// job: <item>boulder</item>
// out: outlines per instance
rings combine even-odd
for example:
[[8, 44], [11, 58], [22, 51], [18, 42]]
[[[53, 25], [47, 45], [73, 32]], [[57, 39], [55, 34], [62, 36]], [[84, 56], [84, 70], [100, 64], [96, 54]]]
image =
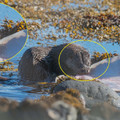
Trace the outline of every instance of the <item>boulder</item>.
[[86, 102], [86, 107], [90, 107], [89, 108], [96, 104], [106, 102], [111, 104], [116, 107], [120, 107], [120, 96], [114, 91], [110, 88], [104, 84], [100, 82], [92, 81], [78, 81], [72, 80], [68, 80], [66, 81], [65, 81], [59, 84], [55, 87], [54, 92], [57, 92], [62, 90], [66, 90], [67, 88], [71, 88], [79, 90], [80, 93], [83, 94], [84, 97]]

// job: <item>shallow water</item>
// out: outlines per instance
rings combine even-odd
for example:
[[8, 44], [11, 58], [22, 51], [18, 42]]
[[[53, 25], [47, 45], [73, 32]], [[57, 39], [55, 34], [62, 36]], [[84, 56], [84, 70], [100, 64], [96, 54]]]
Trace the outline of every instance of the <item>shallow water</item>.
[[37, 93], [39, 94], [35, 93], [30, 93], [28, 92], [34, 89], [31, 87], [29, 87], [21, 85], [10, 85], [4, 84], [6, 85], [2, 84], [0, 87], [0, 96], [8, 98], [19, 101], [19, 102], [25, 99], [26, 98], [33, 99], [37, 99], [41, 97], [41, 94]]
[[[12, 80], [5, 82], [0, 82], [0, 96], [3, 97], [10, 98], [18, 101], [22, 101], [24, 99], [28, 98], [32, 99], [36, 99], [41, 97], [41, 95], [48, 95], [47, 93], [45, 94], [40, 94], [39, 92], [31, 93], [30, 91], [35, 89], [35, 88], [22, 85], [19, 85], [18, 82], [19, 81], [18, 76], [18, 72], [14, 72], [10, 71], [11, 72], [3, 72], [2, 75], [4, 77], [9, 77], [9, 73], [13, 72], [13, 76], [11, 78]], [[71, 39], [68, 35], [66, 38], [58, 39], [56, 41], [50, 40], [46, 40], [46, 39], [42, 41], [38, 40], [28, 40], [27, 43], [21, 52], [16, 56], [10, 60], [12, 62], [16, 64], [15, 67], [16, 68], [17, 68], [20, 58], [24, 52], [24, 51], [30, 47], [37, 46], [41, 46], [36, 43], [40, 41], [42, 46], [45, 46], [50, 45], [48, 46], [58, 45], [62, 43], [68, 43], [76, 40]], [[101, 52], [99, 53], [103, 53], [106, 51], [103, 48], [98, 45], [94, 43], [90, 42], [76, 42], [76, 44], [79, 44], [87, 49], [90, 52], [91, 56], [93, 52], [96, 51]], [[120, 46], [117, 44], [112, 45], [114, 44], [112, 43], [103, 42], [101, 43], [100, 43], [107, 51], [113, 53], [115, 52], [120, 54]], [[49, 33], [51, 34], [54, 33], [56, 35], [62, 35], [66, 33], [60, 32], [61, 33], [56, 33], [56, 29], [55, 28], [50, 26], [50, 27], [44, 30], [40, 31], [38, 31], [39, 35], [38, 39], [39, 38], [41, 38]], [[94, 41], [97, 41], [95, 38]], [[39, 20], [36, 21], [40, 22]], [[42, 36], [41, 34], [42, 31]], [[97, 45], [97, 47], [95, 46]], [[52, 31], [54, 32], [51, 32]]]
[[[22, 101], [24, 99], [28, 98], [32, 99], [36, 99], [41, 97], [41, 95], [48, 95], [47, 93], [45, 94], [40, 94], [39, 92], [31, 93], [30, 91], [35, 89], [35, 88], [22, 85], [18, 85], [18, 72], [12, 72], [13, 73], [12, 80], [8, 81], [3, 83], [4, 82], [0, 82], [1, 86], [0, 87], [0, 96], [13, 99], [18, 101]], [[15, 67], [16, 68], [17, 68], [20, 58], [24, 52], [28, 47], [36, 46], [40, 46], [36, 43], [38, 42], [33, 40], [32, 43], [34, 43], [32, 46], [31, 43], [28, 39], [28, 41], [24, 49], [16, 56], [10, 60], [12, 62], [16, 64]], [[104, 44], [108, 45], [106, 46], [107, 48], [105, 49], [108, 49], [110, 50], [108, 51], [113, 52], [115, 49], [114, 48], [116, 48], [118, 47], [119, 49], [118, 45], [116, 45], [113, 47], [112, 44], [113, 43], [106, 44], [104, 41], [103, 45]], [[3, 77], [9, 77], [9, 73], [11, 73], [11, 70], [10, 72], [3, 72]], [[86, 43], [85, 42], [83, 46], [87, 47], [86, 48], [88, 47]], [[113, 48], [113, 49], [110, 49], [109, 48], [109, 46], [111, 46], [110, 48]], [[90, 50], [92, 49], [90, 48], [89, 47], [90, 51], [92, 51], [94, 50]], [[57, 43], [52, 43], [53, 45]], [[60, 43], [58, 42], [57, 44], [60, 44], [61, 42]], [[101, 50], [100, 52], [102, 52]], [[120, 49], [119, 50], [120, 52]]]

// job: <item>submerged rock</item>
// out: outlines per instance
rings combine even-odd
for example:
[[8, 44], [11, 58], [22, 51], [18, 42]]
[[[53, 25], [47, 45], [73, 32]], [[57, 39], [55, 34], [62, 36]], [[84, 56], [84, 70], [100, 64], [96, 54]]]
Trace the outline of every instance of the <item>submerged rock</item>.
[[79, 90], [80, 94], [81, 92], [85, 98], [86, 103], [86, 107], [91, 107], [96, 104], [100, 103], [107, 102], [111, 104], [116, 107], [120, 107], [120, 96], [115, 92], [107, 86], [102, 83], [93, 81], [78, 81], [72, 80], [69, 80], [65, 81], [59, 84], [55, 87], [54, 92], [57, 92], [62, 90], [66, 90], [67, 88], [71, 88]]

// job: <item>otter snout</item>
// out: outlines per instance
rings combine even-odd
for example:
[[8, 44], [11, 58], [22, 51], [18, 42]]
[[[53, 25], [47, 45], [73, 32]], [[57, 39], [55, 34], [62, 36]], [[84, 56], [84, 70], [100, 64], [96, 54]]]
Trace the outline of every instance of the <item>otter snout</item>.
[[84, 74], [89, 74], [90, 72], [90, 66], [86, 66], [85, 64], [84, 68], [81, 69], [81, 73]]

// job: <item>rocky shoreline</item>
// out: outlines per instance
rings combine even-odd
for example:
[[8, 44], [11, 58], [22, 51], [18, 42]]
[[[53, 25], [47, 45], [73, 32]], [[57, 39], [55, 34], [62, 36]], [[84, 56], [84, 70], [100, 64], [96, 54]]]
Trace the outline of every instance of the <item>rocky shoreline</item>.
[[[85, 5], [83, 1], [74, 0], [75, 4], [80, 6], [73, 9], [73, 7], [68, 7], [64, 4], [69, 3], [73, 3], [68, 0], [57, 0], [59, 1], [53, 0], [31, 0], [27, 2], [23, 0], [10, 1], [6, 0], [5, 1], [1, 0], [1, 2], [11, 6], [17, 10], [26, 18], [40, 19], [41, 21], [40, 23], [33, 21], [27, 21], [28, 31], [29, 35], [28, 37], [32, 39], [40, 39], [38, 43], [42, 45], [41, 46], [46, 44], [50, 45], [49, 40], [53, 40], [56, 41], [60, 39], [62, 43], [62, 38], [67, 40], [67, 37], [70, 37], [70, 39], [84, 39], [88, 38], [91, 40], [96, 39], [100, 42], [105, 41], [120, 44], [120, 37], [119, 39], [120, 33], [117, 31], [120, 31], [120, 17], [119, 6], [118, 2], [114, 2], [109, 0], [105, 0], [99, 5], [100, 3], [96, 1], [96, 5], [91, 4], [92, 8], [86, 7], [82, 7], [81, 4]], [[19, 102], [4, 98], [0, 98], [0, 119], [5, 120], [37, 120], [120, 120], [120, 96], [114, 91], [106, 85], [100, 82], [96, 81], [83, 82], [79, 81], [70, 80], [68, 79], [55, 86], [52, 93], [48, 96], [43, 96], [39, 99], [35, 100], [25, 100], [19, 103]], [[33, 75], [33, 72], [29, 63], [30, 62], [35, 64], [33, 68], [37, 69], [32, 79], [38, 75], [42, 75], [38, 73], [44, 70], [36, 66], [44, 62], [47, 62], [43, 59], [39, 60], [40, 56], [36, 56], [40, 54], [33, 54], [34, 61], [31, 59], [24, 59], [27, 61], [23, 67], [24, 67], [21, 71], [27, 75], [24, 71], [26, 67]], [[51, 30], [49, 34], [43, 35], [43, 31], [39, 35], [37, 30], [50, 29], [48, 28], [52, 26], [60, 35], [56, 34]], [[119, 69], [119, 65], [117, 62], [116, 66], [113, 65], [110, 70], [114, 71], [114, 75], [120, 76]], [[60, 5], [59, 10], [50, 9], [50, 6]], [[99, 65], [97, 69], [96, 67], [94, 74], [99, 72]], [[115, 77], [110, 79], [109, 78], [106, 80], [111, 80], [110, 82], [116, 79]], [[109, 72], [107, 77], [111, 77], [109, 75], [113, 75], [113, 73]], [[103, 8], [108, 4], [109, 8]], [[0, 77], [0, 80], [7, 80], [1, 77]], [[44, 63], [45, 70], [48, 69]], [[49, 74], [46, 73], [45, 75], [48, 77]], [[45, 40], [44, 44], [41, 42]], [[103, 69], [104, 66], [100, 65]], [[54, 76], [51, 77], [52, 81]], [[67, 35], [63, 35], [63, 31], [65, 34]], [[38, 76], [38, 82], [40, 77]], [[25, 66], [28, 64], [28, 67]], [[120, 77], [117, 80], [119, 81]], [[102, 8], [99, 7], [102, 6]]]
[[0, 119], [9, 120], [17, 120], [15, 119], [22, 120], [34, 120], [84, 120], [119, 120], [120, 116], [120, 96], [115, 92], [107, 86], [100, 82], [94, 81], [85, 82], [70, 80], [66, 80], [68, 81], [64, 81], [56, 86], [54, 89], [54, 93], [53, 93], [49, 96], [43, 96], [39, 99], [35, 100], [25, 100], [19, 103], [20, 102], [10, 100], [5, 98], [0, 98]]
[[[19, 104], [14, 110], [18, 109], [17, 113], [15, 114], [22, 113], [21, 108], [22, 107], [26, 109], [26, 107], [30, 108], [28, 109], [23, 114], [28, 117], [25, 118], [28, 119], [28, 118], [32, 120], [32, 117], [37, 120], [36, 116], [34, 118], [34, 112], [31, 111], [41, 111], [43, 111], [41, 113], [35, 112], [35, 115], [38, 113], [39, 119], [46, 120], [119, 120], [120, 116], [119, 114], [120, 112], [120, 96], [108, 86], [101, 82], [96, 79], [94, 81], [90, 81], [93, 76], [92, 75], [96, 75], [97, 73], [101, 73], [107, 64], [106, 59], [92, 65], [94, 72], [93, 73], [91, 72], [91, 76], [84, 75], [80, 75], [76, 74], [74, 77], [78, 78], [78, 81], [67, 78], [53, 88], [53, 93], [49, 96], [44, 96], [37, 100], [31, 101], [24, 101]], [[33, 78], [36, 80], [40, 81], [41, 76], [38, 77], [37, 75], [41, 75], [45, 66], [43, 66], [43, 61], [45, 61], [44, 64], [46, 62], [41, 53], [43, 49], [39, 47], [39, 49], [30, 51], [30, 49], [24, 54], [21, 61], [20, 62], [19, 71], [25, 75], [29, 78]], [[120, 57], [118, 56], [116, 57], [111, 58], [111, 66], [107, 72], [106, 76], [101, 80], [109, 79], [114, 76], [119, 76], [119, 69], [118, 64], [119, 66]], [[73, 66], [78, 65], [78, 61], [76, 64], [76, 60], [73, 65], [72, 68], [75, 73], [77, 68]], [[68, 64], [64, 59], [62, 65], [68, 65]], [[28, 63], [29, 68], [27, 72], [26, 72], [25, 68]], [[60, 76], [56, 77], [56, 82], [60, 82], [59, 81]], [[28, 113], [29, 110], [30, 112], [33, 116], [29, 118]], [[59, 52], [58, 50], [54, 50], [55, 54], [52, 53], [53, 56], [57, 56], [55, 51]], [[80, 53], [71, 48], [69, 49], [74, 51], [74, 53]], [[62, 57], [68, 59], [71, 55], [70, 53], [68, 57]], [[84, 61], [89, 57], [84, 57], [83, 61]], [[58, 70], [55, 63], [56, 72]], [[30, 72], [30, 70], [34, 70], [34, 72]], [[41, 72], [39, 74], [35, 73], [37, 72]], [[88, 58], [86, 63], [89, 62]], [[43, 79], [42, 78], [41, 82], [45, 80]], [[71, 62], [69, 62], [69, 65], [71, 65]], [[50, 72], [48, 70], [44, 69], [48, 72]], [[113, 75], [113, 76], [109, 76], [109, 74]], [[55, 57], [55, 59], [51, 58], [57, 61]], [[38, 66], [39, 68], [41, 70], [38, 70]], [[28, 75], [33, 75], [32, 77]], [[53, 65], [50, 67], [53, 68]], [[37, 66], [37, 69], [34, 68]], [[114, 67], [114, 71], [113, 73], [113, 69]], [[73, 74], [74, 75], [72, 71], [71, 74]], [[37, 60], [37, 65], [36, 63]], [[64, 80], [64, 75], [63, 78]], [[34, 78], [37, 77], [36, 79]], [[41, 106], [44, 105], [46, 106]]]

